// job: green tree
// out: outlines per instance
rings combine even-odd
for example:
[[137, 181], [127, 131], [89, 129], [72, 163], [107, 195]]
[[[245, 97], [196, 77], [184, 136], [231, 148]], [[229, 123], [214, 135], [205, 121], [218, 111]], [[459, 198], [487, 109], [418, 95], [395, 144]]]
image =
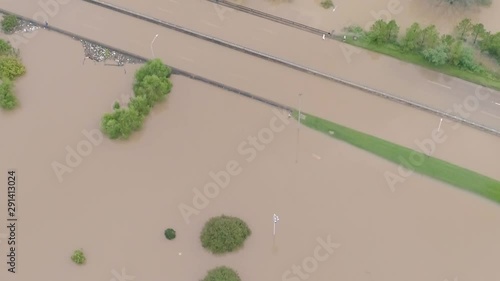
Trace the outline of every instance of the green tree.
[[474, 37], [473, 45], [474, 44], [475, 44], [478, 37], [485, 33], [486, 31], [483, 24], [481, 23], [479, 23], [472, 26], [472, 34]]
[[18, 101], [16, 97], [13, 92], [13, 83], [9, 80], [8, 79], [4, 79], [0, 85], [0, 107], [6, 110], [11, 110], [15, 108], [18, 104]]
[[116, 102], [113, 104], [113, 109], [115, 110], [120, 109], [120, 103], [118, 101], [114, 101]]
[[171, 69], [167, 66], [159, 59], [155, 59], [149, 61], [142, 67], [136, 71], [135, 76], [136, 83], [140, 82], [147, 76], [155, 75], [161, 78], [166, 78], [170, 77], [171, 73]]
[[389, 36], [388, 31], [388, 27], [386, 22], [382, 20], [377, 20], [371, 27], [369, 32], [368, 33], [368, 39], [373, 43], [377, 44], [381, 44], [386, 43]]
[[205, 225], [201, 233], [200, 238], [203, 247], [214, 254], [222, 254], [235, 251], [242, 247], [247, 237], [251, 235], [251, 231], [245, 222], [238, 218], [223, 215], [221, 216], [211, 218]]
[[397, 41], [400, 29], [395, 20], [391, 20], [387, 25], [387, 37], [386, 41], [392, 43]]
[[77, 264], [80, 265], [84, 264], [86, 261], [86, 259], [82, 249], [78, 250], [75, 250], [72, 256], [71, 255], [71, 260]]
[[13, 53], [13, 49], [9, 42], [4, 40], [0, 39], [0, 56], [11, 55]]
[[425, 49], [432, 48], [436, 47], [439, 43], [440, 39], [440, 36], [438, 31], [435, 25], [431, 25], [422, 30], [422, 35], [421, 42], [420, 44], [421, 48]]
[[230, 268], [225, 266], [221, 266], [213, 269], [209, 271], [208, 272], [206, 276], [202, 281], [241, 281], [241, 279], [238, 274], [237, 272]]
[[459, 39], [460, 39], [464, 40], [469, 34], [472, 28], [472, 23], [470, 19], [469, 18], [465, 18], [467, 19], [464, 19], [457, 25], [455, 29]]
[[164, 77], [160, 77], [156, 75], [149, 75], [144, 77], [142, 81], [135, 84], [134, 87], [134, 92], [136, 97], [143, 96], [145, 97], [151, 107], [155, 105], [156, 103], [160, 101], [171, 91], [172, 85], [168, 79]]
[[498, 59], [500, 59], [500, 32], [497, 33], [493, 35], [489, 32], [485, 34], [484, 38], [480, 43], [479, 45], [482, 52], [486, 52], [492, 56]]
[[441, 43], [435, 47], [426, 49], [422, 52], [423, 55], [426, 60], [437, 66], [446, 64], [448, 60], [448, 47], [443, 43]]
[[129, 104], [129, 108], [132, 108], [136, 110], [139, 114], [143, 116], [147, 116], [149, 113], [151, 109], [151, 107], [148, 101], [145, 96], [140, 96], [132, 98]]
[[464, 47], [462, 41], [456, 41], [450, 46], [449, 53], [449, 62], [453, 65], [458, 66], [462, 57], [464, 51]]
[[138, 130], [141, 128], [144, 121], [144, 117], [138, 113], [135, 109], [123, 109], [118, 109], [110, 113], [105, 114], [102, 119], [101, 124], [101, 130], [112, 139], [128, 139], [133, 132]]
[[174, 229], [170, 228], [169, 228], [167, 229], [166, 229], [164, 233], [165, 237], [169, 240], [171, 240], [175, 239], [176, 235], [176, 231]]
[[455, 41], [455, 38], [452, 36], [448, 34], [443, 34], [445, 35], [442, 35], [440, 39], [442, 43], [448, 47], [452, 45]]
[[418, 23], [414, 23], [408, 28], [407, 29], [405, 35], [402, 39], [401, 44], [402, 48], [406, 51], [414, 51], [418, 49], [422, 36], [422, 30], [419, 24]]
[[19, 23], [19, 21], [17, 17], [13, 15], [7, 15], [5, 16], [4, 16], [1, 22], [2, 30], [6, 33], [11, 33], [18, 27]]
[[5, 57], [1, 57], [0, 60], [0, 78], [7, 78], [13, 80], [16, 78], [25, 74], [26, 70], [25, 66], [20, 62], [20, 60], [15, 57], [9, 56]]

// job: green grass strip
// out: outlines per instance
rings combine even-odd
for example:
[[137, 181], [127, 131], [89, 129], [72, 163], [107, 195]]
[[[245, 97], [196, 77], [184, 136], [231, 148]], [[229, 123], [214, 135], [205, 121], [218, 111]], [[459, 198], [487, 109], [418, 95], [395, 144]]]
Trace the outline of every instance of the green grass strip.
[[[377, 45], [361, 39], [355, 40], [347, 38], [346, 43], [378, 53], [393, 57], [397, 59], [424, 67], [432, 70], [468, 81], [480, 85], [493, 89], [500, 90], [500, 80], [492, 78], [485, 77], [484, 74], [476, 73], [461, 69], [452, 65], [448, 65], [436, 66], [425, 60], [420, 54], [402, 51], [399, 46], [393, 44]], [[490, 77], [494, 77], [495, 73], [489, 70], [485, 70]]]
[[[302, 113], [303, 116], [301, 122], [305, 126], [326, 134], [334, 138], [348, 143], [352, 145], [374, 154], [408, 169], [460, 188], [480, 195], [496, 202], [500, 204], [500, 182], [491, 178], [472, 171], [408, 148], [340, 125], [312, 115]], [[297, 119], [298, 113], [294, 111], [294, 118]], [[412, 162], [410, 159], [419, 159]], [[412, 165], [411, 163], [417, 163]]]

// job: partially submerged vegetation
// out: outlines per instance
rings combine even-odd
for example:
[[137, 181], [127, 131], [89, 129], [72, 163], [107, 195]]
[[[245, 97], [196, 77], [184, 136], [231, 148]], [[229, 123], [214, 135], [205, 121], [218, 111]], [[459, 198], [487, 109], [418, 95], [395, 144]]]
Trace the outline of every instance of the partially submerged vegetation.
[[149, 61], [135, 73], [135, 81], [133, 86], [134, 96], [130, 101], [127, 108], [121, 108], [117, 102], [113, 107], [113, 112], [104, 115], [101, 122], [101, 130], [111, 139], [128, 139], [132, 133], [141, 129], [145, 119], [155, 105], [163, 100], [170, 92], [172, 88], [172, 84], [169, 79], [171, 73], [171, 69], [163, 64], [162, 60], [157, 59]]
[[221, 215], [221, 216], [211, 218], [205, 225], [202, 231], [200, 238], [203, 247], [214, 254], [223, 254], [235, 251], [243, 247], [245, 240], [251, 235], [251, 231], [245, 222], [239, 218]]
[[[312, 115], [302, 113], [302, 124], [313, 129], [372, 153], [408, 169], [441, 181], [474, 193], [482, 196], [495, 202], [500, 203], [500, 182], [496, 180], [472, 171], [408, 148], [340, 125]], [[390, 173], [385, 175], [389, 185], [402, 181], [401, 175], [391, 174]], [[298, 118], [298, 113], [294, 112], [294, 117]]]
[[78, 249], [77, 251], [76, 249], [71, 257], [71, 260], [75, 263], [79, 265], [81, 265], [85, 263], [86, 262], [86, 258], [84, 254], [82, 249]]
[[320, 4], [323, 8], [327, 9], [334, 8], [334, 4], [333, 4], [332, 0], [322, 0]]
[[202, 281], [241, 281], [241, 279], [236, 271], [228, 267], [224, 266], [220, 266], [210, 270]]
[[2, 31], [6, 33], [13, 33], [20, 24], [20, 22], [18, 18], [14, 15], [4, 15], [2, 20], [0, 24], [1, 24]]
[[26, 70], [19, 57], [9, 42], [0, 39], [0, 99], [0, 107], [5, 110], [11, 110], [17, 107], [19, 103], [15, 95], [14, 90], [14, 85], [13, 81], [19, 77], [25, 74]]
[[485, 30], [483, 24], [479, 23], [473, 24], [470, 19], [464, 19], [457, 26], [453, 35], [439, 33], [435, 25], [431, 25], [424, 27], [417, 23], [411, 25], [401, 37], [400, 28], [394, 20], [387, 22], [380, 20], [376, 21], [367, 32], [356, 25], [345, 29], [350, 36], [346, 41], [351, 44], [416, 64], [456, 77], [484, 86], [500, 90], [500, 74], [487, 68], [478, 62], [475, 53], [482, 53], [500, 61], [500, 32], [493, 34]]

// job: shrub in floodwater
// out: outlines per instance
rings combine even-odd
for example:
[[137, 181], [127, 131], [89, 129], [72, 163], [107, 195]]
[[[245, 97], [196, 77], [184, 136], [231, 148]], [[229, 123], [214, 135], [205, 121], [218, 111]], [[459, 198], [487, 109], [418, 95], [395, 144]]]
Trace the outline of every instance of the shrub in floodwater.
[[129, 109], [122, 109], [124, 108], [115, 110], [111, 113], [108, 113], [104, 115], [101, 121], [101, 129], [109, 138], [114, 139], [128, 139], [133, 132], [138, 130], [143, 126], [144, 117], [138, 113], [135, 109], [127, 108]]
[[321, 2], [321, 6], [326, 9], [328, 9], [334, 7], [334, 5], [332, 1], [333, 0], [324, 0]]
[[13, 80], [18, 77], [23, 75], [26, 71], [25, 67], [18, 58], [11, 56], [6, 56], [8, 57], [4, 57], [0, 58], [0, 78], [7, 78], [11, 80]]
[[146, 64], [136, 71], [135, 76], [135, 81], [136, 83], [140, 82], [147, 76], [155, 75], [162, 78], [166, 78], [170, 77], [171, 73], [171, 69], [167, 66], [159, 59], [155, 59], [147, 62]]
[[228, 267], [224, 266], [220, 266], [210, 270], [202, 281], [241, 281], [241, 279], [236, 271]]
[[221, 254], [235, 251], [242, 247], [247, 237], [251, 235], [251, 231], [245, 222], [239, 218], [222, 215], [222, 216], [211, 218], [205, 225], [201, 233], [200, 239], [203, 247], [214, 254]]
[[155, 75], [149, 75], [144, 77], [141, 81], [136, 83], [134, 86], [134, 93], [136, 97], [143, 96], [148, 102], [151, 107], [160, 101], [164, 99], [171, 90], [172, 89], [172, 85], [168, 78], [162, 77]]
[[1, 22], [2, 30], [7, 33], [11, 33], [18, 27], [19, 23], [19, 19], [14, 15], [5, 15], [2, 20]]
[[147, 116], [149, 113], [151, 109], [151, 107], [148, 101], [145, 96], [140, 96], [132, 98], [128, 106], [131, 108], [135, 109], [139, 114], [143, 116]]
[[113, 106], [114, 111], [115, 110], [120, 109], [120, 105], [119, 102], [116, 101]]
[[0, 56], [7, 55], [11, 55], [13, 53], [13, 49], [9, 42], [4, 40], [0, 39]]
[[78, 250], [75, 250], [72, 256], [71, 255], [71, 260], [77, 264], [80, 265], [84, 264], [86, 261], [86, 259], [82, 249]]
[[13, 93], [13, 84], [10, 80], [6, 79], [4, 79], [0, 85], [0, 107], [7, 110], [11, 110], [15, 108], [18, 104], [17, 98], [16, 97]]
[[170, 228], [166, 229], [164, 233], [165, 237], [169, 240], [173, 240], [176, 236], [176, 231], [174, 230], [175, 229]]

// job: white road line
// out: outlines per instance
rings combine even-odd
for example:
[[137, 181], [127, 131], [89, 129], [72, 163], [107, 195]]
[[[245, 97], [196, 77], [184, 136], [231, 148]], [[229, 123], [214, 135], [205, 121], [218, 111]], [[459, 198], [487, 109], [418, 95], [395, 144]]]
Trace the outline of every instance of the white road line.
[[316, 154], [312, 154], [312, 156], [319, 160], [321, 160], [321, 157]]
[[500, 106], [500, 103], [495, 102], [491, 102], [493, 103]]
[[497, 119], [500, 119], [500, 116], [497, 116], [488, 112], [484, 111], [481, 111], [482, 113], [491, 117], [493, 117]]
[[191, 59], [187, 58], [183, 56], [180, 56], [178, 57], [186, 61], [191, 62], [195, 62]]
[[451, 87], [446, 85], [441, 84], [430, 80], [427, 81], [429, 82], [436, 85], [449, 89], [451, 89]]
[[203, 23], [210, 26], [218, 28], [221, 28], [217, 25], [204, 20], [202, 20]]

